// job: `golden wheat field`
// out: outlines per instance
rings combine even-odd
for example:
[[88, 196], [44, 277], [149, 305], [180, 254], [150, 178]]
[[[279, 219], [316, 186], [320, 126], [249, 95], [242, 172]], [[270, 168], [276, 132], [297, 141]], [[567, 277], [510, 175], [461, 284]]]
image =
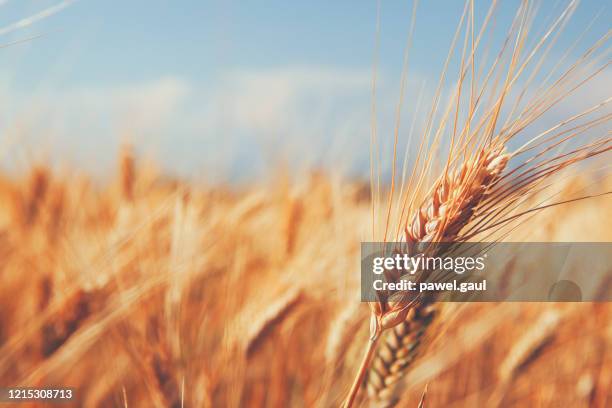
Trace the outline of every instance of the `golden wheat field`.
[[[52, 107], [46, 120], [8, 109], [0, 172], [0, 406], [148, 407], [326, 407], [419, 408], [458, 407], [612, 407], [612, 259], [612, 213], [610, 51], [611, 32], [604, 11], [589, 3], [583, 15], [575, 0], [549, 7], [547, 2], [491, 2], [487, 6], [468, 0], [457, 10], [428, 9], [420, 21], [415, 0], [400, 18], [397, 5], [335, 11], [354, 20], [320, 19], [325, 7], [259, 15], [251, 10], [193, 6], [194, 15], [158, 5], [127, 7], [116, 36], [89, 31], [93, 16], [119, 14], [99, 4], [90, 9], [66, 0], [0, 27], [0, 35], [8, 35], [52, 17], [67, 25], [70, 37], [82, 37], [95, 54], [74, 52], [75, 75], [56, 88], [45, 103], [45, 87], [35, 81], [14, 99], [0, 69], [0, 96], [42, 112], [46, 102]], [[459, 245], [492, 247], [519, 244], [506, 258], [488, 259], [487, 280], [499, 276], [492, 298], [453, 298], [456, 283], [487, 292], [462, 274], [474, 259], [462, 255]], [[441, 70], [432, 87], [429, 63], [412, 64], [412, 48], [438, 61]], [[59, 33], [38, 60], [22, 54], [32, 72], [44, 66], [54, 43], [70, 42]], [[266, 60], [277, 53], [313, 63], [297, 68]], [[68, 144], [78, 154], [92, 153], [91, 167], [70, 164]], [[51, 37], [44, 31], [0, 46], [4, 49]], [[221, 16], [224, 23], [207, 32], [195, 17]], [[400, 24], [402, 56], [389, 57], [383, 38], [396, 47]], [[140, 149], [159, 142], [160, 167]], [[353, 69], [332, 69], [316, 65], [317, 58], [328, 58]], [[104, 167], [103, 150], [110, 146], [116, 158], [112, 172]], [[371, 42], [366, 48], [360, 25], [371, 16]], [[539, 245], [568, 250], [558, 257], [532, 249]], [[364, 76], [360, 60], [372, 48], [371, 72]], [[402, 268], [401, 256], [435, 264]], [[452, 39], [445, 57], [436, 50], [445, 33]], [[35, 389], [71, 393], [55, 401]], [[287, 33], [302, 34], [301, 43], [282, 43]], [[121, 147], [115, 135], [124, 131], [134, 137]], [[464, 261], [458, 268], [434, 263], [441, 259]], [[535, 289], [538, 297], [511, 297], [524, 289]], [[412, 40], [418, 25], [426, 26], [424, 40]], [[207, 182], [190, 178], [190, 170], [206, 172]], [[399, 82], [389, 81], [389, 65], [396, 65]], [[168, 53], [144, 50], [144, 39]], [[580, 252], [578, 242], [606, 252]], [[366, 245], [383, 248], [372, 261]], [[108, 73], [94, 63], [103, 54]], [[315, 43], [318, 54], [308, 54], [308, 42]], [[51, 78], [72, 63], [61, 62]], [[419, 290], [399, 288], [410, 280]], [[16, 79], [29, 84], [31, 71]], [[237, 53], [249, 63], [234, 64]], [[265, 26], [269, 38], [253, 29]], [[260, 59], [272, 67], [260, 72]], [[445, 27], [451, 16], [457, 29]], [[300, 28], [303, 19], [317, 24]], [[28, 146], [28, 131], [37, 135]], [[181, 75], [163, 76], [175, 68]], [[368, 97], [370, 104], [351, 103]]]
[[[82, 175], [54, 173], [43, 165], [33, 167], [28, 174], [3, 178], [1, 188], [0, 380], [3, 384], [56, 385], [75, 387], [75, 406], [109, 407], [338, 406], [344, 398], [361, 355], [362, 340], [368, 337], [368, 305], [359, 302], [359, 244], [368, 230], [369, 194], [367, 184], [341, 183], [324, 173], [313, 173], [298, 182], [282, 179], [246, 188], [212, 188], [165, 179], [127, 153], [121, 156], [114, 181], [96, 185]], [[505, 406], [608, 407], [612, 377], [612, 310], [608, 303], [486, 303], [482, 304], [444, 304], [417, 360], [404, 379], [399, 406]], [[550, 209], [515, 232], [534, 240], [611, 241], [611, 200], [606, 196]], [[565, 188], [591, 185], [577, 176]]]

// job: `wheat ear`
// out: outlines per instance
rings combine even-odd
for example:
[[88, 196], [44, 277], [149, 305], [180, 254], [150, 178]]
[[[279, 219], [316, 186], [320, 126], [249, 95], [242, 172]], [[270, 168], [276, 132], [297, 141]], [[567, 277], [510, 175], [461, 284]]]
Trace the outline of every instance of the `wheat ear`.
[[[552, 196], [522, 212], [526, 199], [549, 188], [544, 182], [571, 165], [612, 150], [612, 138], [604, 136], [592, 142], [583, 142], [568, 152], [554, 153], [576, 137], [609, 121], [611, 116], [601, 112], [612, 97], [532, 137], [521, 147], [506, 155], [505, 149], [513, 139], [539, 118], [609, 66], [609, 62], [588, 71], [589, 75], [578, 74], [576, 70], [591, 58], [596, 62], [601, 56], [593, 57], [593, 53], [603, 47], [612, 34], [606, 34], [589, 49], [553, 83], [546, 79], [535, 97], [528, 101], [524, 100], [527, 84], [513, 103], [505, 121], [502, 108], [506, 106], [518, 78], [527, 72], [533, 57], [541, 52], [543, 59], [556, 37], [551, 35], [560, 31], [575, 9], [576, 3], [572, 1], [524, 57], [533, 9], [525, 2], [519, 7], [499, 53], [479, 85], [475, 64], [475, 53], [496, 5], [493, 3], [478, 34], [474, 30], [474, 1], [467, 0], [440, 78], [410, 176], [406, 183], [402, 176], [400, 197], [394, 201], [397, 129], [394, 142], [391, 183], [382, 238], [386, 243], [392, 220], [393, 202], [398, 202], [397, 237], [404, 227], [403, 236], [406, 245], [398, 250], [442, 257], [443, 248], [435, 243], [468, 241], [476, 237], [481, 241], [486, 230], [490, 234], [500, 234], [526, 215], [549, 207], [592, 197], [587, 195], [570, 200], [548, 203]], [[377, 292], [377, 301], [369, 303], [372, 312], [371, 339], [346, 401], [346, 406], [353, 406], [359, 386], [366, 383], [374, 397], [392, 397], [392, 392], [385, 389], [397, 382], [410, 359], [416, 355], [422, 330], [429, 325], [430, 305], [437, 299], [423, 298], [409, 299], [406, 295]], [[438, 126], [434, 125], [441, 91], [459, 34], [465, 24], [464, 41], [457, 87], [441, 117]], [[450, 135], [448, 158], [440, 176], [419, 205], [413, 201], [422, 188], [440, 151], [441, 138], [447, 129]], [[376, 210], [381, 202], [379, 166], [373, 158], [378, 157], [376, 129], [373, 125], [371, 162], [373, 235], [377, 235]], [[528, 156], [516, 168], [506, 170], [507, 161], [527, 152]], [[527, 81], [528, 85], [541, 68], [541, 63], [534, 66]], [[464, 125], [460, 124], [462, 111], [468, 113]], [[375, 94], [376, 75], [373, 71], [373, 94]], [[463, 86], [469, 76], [469, 93]], [[592, 118], [583, 123], [578, 122], [588, 117]], [[400, 276], [385, 276], [392, 280]], [[372, 360], [375, 366], [368, 372]], [[466, 102], [466, 109], [460, 108]], [[382, 342], [380, 350], [375, 349]]]
[[[416, 244], [450, 241], [456, 239], [462, 227], [468, 223], [479, 203], [486, 199], [491, 187], [498, 181], [508, 161], [509, 156], [503, 153], [503, 147], [491, 145], [486, 149], [482, 149], [472, 158], [465, 161], [455, 171], [447, 171], [437, 180], [427, 198], [415, 212], [404, 233], [404, 238], [409, 247]], [[409, 313], [419, 317], [419, 325], [424, 328], [430, 319], [424, 316], [431, 300], [425, 299], [409, 302], [401, 298], [380, 298], [379, 302], [371, 304], [373, 314], [371, 328], [371, 338], [363, 361], [344, 405], [349, 407], [353, 404], [358, 390], [366, 375], [367, 370], [372, 359], [379, 369], [373, 368], [367, 380], [370, 391], [375, 396], [391, 396], [383, 389], [397, 382], [410, 359], [414, 356], [418, 345], [418, 338], [414, 338], [415, 333], [421, 332], [408, 322]], [[385, 335], [382, 350], [376, 350], [383, 334]], [[383, 333], [387, 329], [394, 329], [392, 334]]]
[[[424, 243], [453, 241], [457, 239], [462, 228], [469, 223], [478, 205], [486, 200], [492, 187], [499, 179], [508, 161], [508, 155], [498, 148], [486, 152], [481, 150], [474, 159], [468, 160], [451, 174], [443, 174], [434, 185], [432, 191], [413, 215], [404, 232], [404, 238], [409, 247]], [[409, 364], [416, 356], [419, 349], [420, 339], [434, 317], [435, 312], [432, 298], [426, 297], [407, 308], [403, 302], [387, 302], [383, 315], [392, 316], [381, 324], [383, 329], [391, 329], [384, 332], [379, 346], [374, 356], [366, 381], [369, 397], [375, 400], [392, 403], [394, 399], [393, 387], [404, 374]], [[406, 315], [393, 311], [406, 308]]]

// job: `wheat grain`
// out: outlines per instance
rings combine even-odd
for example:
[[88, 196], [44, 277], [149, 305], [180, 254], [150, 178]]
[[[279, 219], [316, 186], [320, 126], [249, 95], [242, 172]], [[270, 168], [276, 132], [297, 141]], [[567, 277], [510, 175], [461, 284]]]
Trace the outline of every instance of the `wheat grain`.
[[546, 342], [550, 340], [562, 318], [561, 312], [551, 309], [542, 314], [533, 325], [515, 344], [499, 367], [499, 375], [503, 383], [509, 382], [528, 361]]
[[[405, 239], [408, 248], [415, 248], [421, 244], [451, 241], [457, 239], [462, 228], [468, 224], [476, 208], [487, 196], [491, 188], [499, 179], [508, 161], [508, 156], [500, 150], [494, 150], [488, 153], [479, 153], [475, 158], [464, 163], [449, 176], [443, 175], [434, 185], [432, 192], [415, 213], [410, 224], [405, 228]], [[426, 297], [407, 309], [403, 302], [387, 302], [388, 315], [394, 319], [385, 319], [385, 312], [381, 313], [383, 329], [392, 329], [384, 332], [367, 377], [366, 385], [369, 396], [383, 405], [394, 403], [395, 397], [393, 387], [403, 375], [410, 363], [416, 356], [419, 350], [421, 338], [435, 315], [434, 298]], [[437, 254], [436, 248], [429, 247], [427, 250]], [[399, 309], [403, 313], [394, 313]]]
[[121, 151], [119, 162], [120, 193], [122, 198], [127, 202], [131, 202], [134, 198], [135, 170], [135, 161], [132, 146], [124, 146]]
[[[404, 235], [407, 250], [412, 253], [416, 250], [421, 253], [440, 255], [437, 243], [456, 240], [462, 228], [466, 226], [480, 203], [486, 199], [491, 189], [499, 179], [508, 162], [509, 156], [503, 152], [503, 147], [492, 145], [487, 149], [483, 149], [452, 171], [447, 171], [435, 182], [429, 195], [418, 208], [405, 228]], [[390, 401], [393, 393], [386, 388], [396, 383], [403, 373], [406, 366], [416, 354], [421, 336], [430, 319], [431, 311], [429, 306], [433, 299], [425, 298], [410, 301], [402, 294], [386, 299], [384, 294], [379, 294], [379, 301], [372, 305], [373, 312], [370, 343], [359, 372], [355, 380], [346, 405], [351, 406], [372, 357], [378, 366], [372, 368], [367, 378], [369, 393], [382, 401]], [[386, 329], [396, 329], [391, 332], [385, 332], [384, 347], [375, 352], [380, 336]], [[411, 326], [409, 321], [411, 316], [418, 317]], [[389, 277], [398, 280], [399, 275]]]
[[405, 321], [399, 324], [392, 329], [385, 332], [371, 366], [367, 378], [366, 387], [369, 397], [381, 406], [394, 405], [397, 401], [397, 397], [395, 387], [403, 376], [408, 367], [419, 353], [423, 335], [435, 316], [436, 306], [429, 302], [425, 302], [410, 311]]
[[32, 170], [29, 177], [27, 188], [22, 197], [22, 210], [21, 219], [24, 226], [27, 227], [33, 225], [37, 219], [40, 211], [40, 208], [45, 199], [50, 183], [50, 175], [48, 170], [42, 166], [35, 166]]
[[244, 340], [244, 351], [247, 356], [251, 356], [256, 350], [265, 335], [289, 313], [302, 299], [303, 295], [301, 290], [295, 288], [290, 290], [274, 302], [272, 302], [264, 312], [253, 321], [249, 321], [249, 331]]

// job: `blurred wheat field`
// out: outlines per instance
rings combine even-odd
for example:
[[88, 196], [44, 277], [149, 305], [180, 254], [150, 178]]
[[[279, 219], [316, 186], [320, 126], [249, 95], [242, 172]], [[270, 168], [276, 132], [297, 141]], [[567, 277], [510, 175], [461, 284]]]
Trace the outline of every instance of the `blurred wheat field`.
[[[58, 85], [51, 98], [50, 121], [19, 116], [6, 103], [5, 157], [17, 151], [14, 164], [22, 169], [13, 169], [10, 157], [0, 167], [0, 408], [6, 387], [73, 388], [75, 399], [60, 406], [89, 407], [373, 407], [612, 407], [612, 307], [609, 302], [534, 302], [446, 303], [439, 293], [419, 294], [416, 298], [377, 289], [375, 301], [361, 302], [361, 242], [399, 242], [404, 255], [443, 255], [436, 243], [529, 242], [612, 242], [611, 110], [610, 29], [600, 32], [606, 13], [591, 4], [583, 15], [576, 0], [554, 3], [525, 1], [484, 5], [465, 0], [455, 29], [448, 31], [435, 5], [421, 21], [418, 1], [409, 2], [405, 15], [376, 3], [372, 17], [372, 45], [345, 29], [355, 21], [363, 23], [368, 11], [357, 10], [352, 20], [323, 6], [310, 15], [292, 10], [298, 20], [313, 20], [303, 36], [339, 59], [318, 59], [308, 53], [307, 43], [293, 41], [302, 31], [288, 16], [269, 14], [281, 29], [262, 17], [268, 12], [223, 9], [221, 19], [207, 3], [202, 10], [223, 22], [209, 31], [185, 30], [187, 14], [199, 28], [206, 25], [197, 11], [179, 12], [181, 25], [171, 26], [168, 9], [157, 10], [163, 19], [148, 20], [149, 6], [134, 15], [122, 8], [139, 35], [80, 35], [92, 54], [104, 55], [99, 70], [126, 71], [111, 81], [92, 70]], [[203, 168], [211, 166], [210, 180], [239, 169], [252, 184], [208, 183], [176, 178], [145, 163], [127, 146], [119, 152], [114, 173], [98, 178], [79, 169], [59, 171], [48, 162], [29, 159], [45, 152], [41, 142], [54, 133], [53, 121], [69, 134], [53, 144], [65, 162], [64, 148], [85, 134], [97, 166], [105, 162], [95, 149], [115, 139], [108, 129], [123, 129], [143, 145], [167, 134], [159, 148], [177, 172], [188, 156]], [[558, 276], [588, 276], [593, 299], [612, 299], [612, 267], [605, 259], [565, 260]], [[502, 265], [493, 265], [512, 281], [543, 271], [536, 257], [525, 261], [518, 250]], [[154, 44], [157, 31], [169, 49], [152, 48], [161, 70], [169, 69], [164, 60], [177, 61], [177, 75], [167, 72], [149, 85], [151, 63], [138, 47]], [[65, 9], [74, 1], [64, 1], [0, 28], [0, 35], [26, 28]], [[43, 110], [37, 83], [15, 74], [16, 81], [31, 82], [23, 98], [0, 80], [6, 99]], [[277, 36], [288, 54], [299, 54], [300, 67], [282, 66], [273, 58]], [[264, 26], [271, 39], [253, 35], [251, 46], [234, 38], [233, 25], [247, 30]], [[451, 34], [448, 52], [437, 64], [413, 63], [413, 55], [437, 60], [438, 37]], [[327, 168], [297, 172], [303, 144], [313, 147], [314, 162]], [[372, 50], [371, 73], [364, 73], [356, 44]], [[284, 159], [290, 164], [263, 177], [255, 169]], [[35, 146], [20, 145], [31, 121]], [[3, 44], [2, 49], [48, 36], [42, 34]], [[107, 112], [96, 125], [87, 111]], [[49, 42], [41, 56], [59, 58]], [[341, 31], [342, 51], [328, 37]], [[39, 63], [39, 68], [59, 77], [50, 63]], [[391, 284], [405, 276], [389, 267]], [[95, 61], [70, 51], [70, 61]], [[223, 170], [214, 167], [224, 160], [237, 162]], [[21, 401], [17, 407], [39, 407], [45, 404]], [[404, 46], [395, 58], [386, 47]], [[286, 138], [290, 149], [271, 146]], [[328, 29], [320, 14], [335, 18]], [[146, 21], [163, 21], [146, 32]], [[348, 103], [367, 95], [369, 104]], [[185, 32], [190, 38], [180, 41], [171, 35]], [[80, 91], [87, 78], [96, 86]], [[126, 125], [108, 123], [117, 115]], [[415, 267], [422, 283], [428, 276]], [[83, 14], [78, 26], [90, 26]], [[213, 44], [213, 53], [200, 44]]]
[[[330, 175], [315, 172], [297, 182], [281, 178], [262, 185], [240, 188], [207, 187], [170, 180], [137, 163], [131, 153], [121, 155], [116, 178], [107, 185], [97, 185], [84, 176], [53, 173], [47, 166], [34, 166], [24, 177], [7, 176], [1, 180], [0, 241], [0, 382], [7, 386], [74, 386], [74, 406], [129, 407], [340, 406], [360, 358], [362, 340], [368, 338], [367, 305], [359, 302], [359, 244], [367, 235], [370, 210], [368, 188], [365, 184], [340, 182]], [[426, 407], [457, 406], [609, 406], [612, 377], [612, 310], [607, 303], [445, 304], [423, 352], [406, 379], [399, 406], [416, 407], [421, 399]], [[547, 241], [612, 241], [610, 197], [606, 196], [548, 209], [515, 232], [521, 239]], [[577, 176], [566, 182], [566, 190], [589, 189], [593, 182]], [[601, 182], [611, 186], [610, 177]]]

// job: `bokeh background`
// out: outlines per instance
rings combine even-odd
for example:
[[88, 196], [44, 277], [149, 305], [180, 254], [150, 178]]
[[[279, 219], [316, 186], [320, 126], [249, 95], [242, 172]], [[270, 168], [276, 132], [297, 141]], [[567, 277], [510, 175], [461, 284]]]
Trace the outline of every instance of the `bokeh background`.
[[[369, 334], [369, 308], [359, 301], [359, 242], [374, 238], [385, 225], [388, 172], [412, 1], [381, 1], [379, 48], [376, 44], [377, 2], [184, 1], [0, 0], [0, 385], [74, 386], [76, 407], [325, 407], [341, 405], [357, 372]], [[397, 393], [401, 406], [416, 407], [426, 394], [426, 407], [473, 406], [607, 407], [612, 397], [612, 309], [607, 303], [503, 303], [495, 304], [438, 304], [420, 307], [383, 341], [368, 374], [368, 392], [358, 397], [366, 404], [381, 396], [380, 385]], [[453, 34], [462, 13], [463, 1], [421, 1], [417, 15], [399, 131], [400, 159], [408, 145], [405, 169], [410, 169], [414, 150], [408, 142], [436, 139], [423, 130]], [[612, 241], [610, 194], [521, 217], [509, 241]], [[527, 86], [525, 102], [538, 95], [550, 103], [552, 94], [537, 95], [538, 86], [551, 83], [609, 30], [610, 12], [598, 1], [583, 1], [549, 49], [542, 50], [541, 71], [528, 87], [529, 72], [514, 85], [515, 93]], [[608, 153], [543, 180], [554, 191], [517, 190], [524, 208], [612, 191]], [[591, 106], [609, 100], [612, 78], [609, 65], [575, 93], [516, 136], [518, 144]], [[502, 0], [475, 60], [484, 73], [503, 43], [519, 2]], [[603, 150], [609, 145], [610, 106], [604, 104], [595, 112], [558, 130], [554, 137], [597, 116], [597, 126], [575, 138], [579, 146], [588, 146], [592, 136]], [[567, 5], [566, 0], [537, 2], [525, 50], [531, 50]], [[609, 39], [558, 90], [559, 94], [609, 61]], [[439, 115], [457, 83], [460, 56], [452, 56], [433, 127], [445, 122]], [[370, 132], [378, 130], [381, 184], [369, 185]], [[539, 266], [512, 261], [500, 266], [511, 280], [538, 271]], [[422, 203], [430, 182], [403, 185], [407, 194]], [[490, 2], [476, 0], [476, 20], [480, 26]], [[612, 287], [608, 264], [599, 288], [604, 295]], [[434, 175], [445, 157], [442, 149], [430, 169]], [[459, 124], [465, 113], [465, 99], [459, 103]], [[562, 273], [585, 273], [580, 264]], [[401, 208], [400, 192], [388, 204]], [[374, 67], [378, 93], [371, 95]], [[506, 198], [499, 205], [522, 209]], [[541, 168], [536, 160], [527, 171]], [[532, 107], [528, 119], [540, 112]]]
[[[113, 167], [120, 143], [129, 143], [169, 173], [216, 183], [251, 181], [268, 173], [271, 167], [287, 164], [290, 170], [331, 166], [336, 172], [368, 177], [371, 123], [371, 87], [376, 35], [377, 2], [327, 1], [290, 2], [278, 1], [101, 1], [16, 0], [0, 2], [0, 45], [7, 45], [0, 50], [0, 148], [3, 167], [23, 169], [38, 161], [73, 166], [103, 177]], [[411, 51], [400, 139], [406, 138], [411, 128], [418, 133], [435, 88], [464, 4], [459, 1], [424, 1], [419, 5]], [[412, 1], [382, 1], [380, 16], [380, 44], [377, 60], [377, 124], [384, 153], [392, 136], [405, 46], [410, 24]], [[573, 61], [609, 29], [610, 13], [599, 0], [582, 1], [545, 62], [551, 68], [578, 39], [567, 60]], [[579, 104], [604, 100], [612, 83], [609, 69], [590, 82], [581, 94], [567, 100], [570, 110], [559, 108], [537, 123], [542, 129], [579, 110]], [[489, 37], [491, 53], [498, 50], [520, 2], [506, 1], [500, 3]], [[553, 1], [540, 3], [531, 38], [536, 40], [567, 4]], [[458, 58], [452, 58], [446, 89], [450, 89], [456, 80]], [[476, 1], [476, 21], [482, 21], [490, 3]], [[419, 111], [415, 112], [420, 94], [423, 102]], [[484, 64], [487, 55], [477, 55]]]

